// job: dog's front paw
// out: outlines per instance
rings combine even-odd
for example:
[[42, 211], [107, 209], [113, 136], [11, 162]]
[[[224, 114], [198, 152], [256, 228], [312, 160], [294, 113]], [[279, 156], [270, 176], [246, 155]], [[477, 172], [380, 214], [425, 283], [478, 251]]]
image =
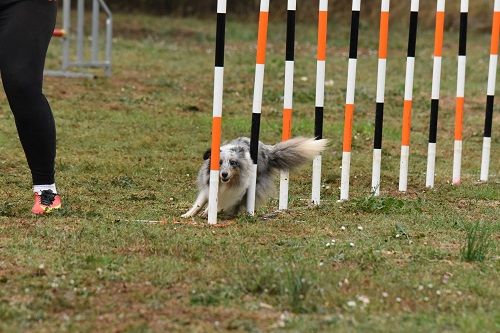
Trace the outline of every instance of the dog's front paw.
[[206, 208], [200, 215], [202, 218], [207, 219], [208, 217], [208, 208]]
[[186, 212], [186, 213], [181, 215], [181, 218], [190, 218], [194, 216], [189, 212]]

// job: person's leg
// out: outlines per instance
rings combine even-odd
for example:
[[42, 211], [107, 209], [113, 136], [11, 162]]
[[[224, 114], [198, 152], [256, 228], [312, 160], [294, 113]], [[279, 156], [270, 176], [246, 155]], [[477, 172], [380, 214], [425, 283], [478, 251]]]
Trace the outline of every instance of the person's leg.
[[32, 175], [33, 183], [40, 193], [44, 189], [50, 189], [55, 193], [54, 168], [56, 145], [56, 137], [54, 119], [49, 105], [42, 92], [43, 72], [47, 49], [55, 26], [56, 10], [56, 2], [45, 0], [23, 0], [2, 8], [2, 24], [0, 30], [0, 70], [3, 84], [9, 104], [14, 115], [17, 129]]

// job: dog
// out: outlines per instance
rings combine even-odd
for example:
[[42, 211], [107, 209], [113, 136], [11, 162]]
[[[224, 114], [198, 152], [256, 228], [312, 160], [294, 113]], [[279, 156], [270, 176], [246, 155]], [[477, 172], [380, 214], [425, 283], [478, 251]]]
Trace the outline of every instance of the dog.
[[[256, 208], [275, 192], [274, 179], [279, 170], [293, 170], [311, 160], [325, 149], [327, 143], [327, 139], [304, 138], [298, 137], [270, 146], [259, 141], [257, 171], [256, 196]], [[246, 209], [247, 193], [251, 180], [251, 168], [253, 164], [250, 154], [250, 139], [246, 137], [241, 137], [224, 144], [220, 149], [220, 164], [218, 198], [218, 213], [222, 213], [230, 217], [237, 215], [241, 211]], [[211, 152], [209, 148], [203, 156], [204, 161], [198, 173], [197, 181], [199, 190], [199, 194], [193, 205], [182, 217], [190, 218], [199, 214], [208, 201], [210, 174], [210, 158]], [[208, 213], [208, 206], [200, 215], [206, 219]]]

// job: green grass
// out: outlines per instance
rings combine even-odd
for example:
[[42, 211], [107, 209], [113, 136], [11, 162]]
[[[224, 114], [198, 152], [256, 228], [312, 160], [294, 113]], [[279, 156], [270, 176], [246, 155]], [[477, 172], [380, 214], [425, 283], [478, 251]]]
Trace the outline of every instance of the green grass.
[[491, 239], [492, 233], [491, 227], [487, 224], [476, 222], [475, 224], [468, 226], [467, 230], [467, 234], [466, 241], [461, 250], [461, 253], [463, 260], [471, 262], [474, 261], [483, 261], [488, 255], [490, 251], [493, 243]]
[[[289, 211], [274, 215], [278, 202], [274, 197], [252, 217], [242, 216], [211, 228], [204, 220], [182, 221], [179, 216], [188, 209], [196, 195], [195, 176], [210, 137], [215, 22], [203, 20], [117, 15], [113, 77], [93, 80], [46, 79], [45, 92], [54, 110], [58, 129], [57, 183], [64, 200], [64, 209], [51, 216], [36, 219], [30, 215], [30, 177], [5, 97], [0, 99], [0, 332], [108, 331], [133, 332], [205, 332], [218, 331], [329, 332], [333, 331], [390, 332], [494, 332], [500, 329], [498, 247], [492, 245], [481, 261], [464, 262], [461, 248], [471, 238], [468, 227], [480, 220], [490, 231], [488, 239], [496, 246], [500, 235], [498, 158], [499, 136], [493, 133], [490, 183], [478, 183], [490, 33], [472, 29], [469, 34], [462, 185], [450, 186], [453, 139], [457, 30], [447, 30], [445, 36], [435, 190], [424, 189], [432, 60], [433, 30], [419, 29], [410, 164], [409, 193], [397, 192], [407, 24], [396, 23], [391, 26], [386, 97], [381, 198], [370, 196], [372, 145], [376, 72], [377, 22], [361, 25], [353, 146], [350, 202], [337, 203], [339, 195], [342, 125], [346, 83], [349, 17], [344, 14], [330, 21], [327, 78], [334, 83], [326, 88], [325, 136], [332, 140], [324, 156], [322, 206], [309, 209], [310, 166], [291, 175]], [[227, 28], [223, 137], [227, 139], [249, 134], [255, 54], [256, 24], [228, 21]], [[311, 136], [314, 128], [315, 28], [301, 24], [297, 28], [297, 50], [293, 134]], [[275, 21], [270, 26], [261, 136], [266, 143], [280, 140], [284, 64], [285, 26]], [[48, 67], [55, 67], [59, 51], [57, 40], [49, 51]], [[494, 129], [500, 113], [494, 111]]]

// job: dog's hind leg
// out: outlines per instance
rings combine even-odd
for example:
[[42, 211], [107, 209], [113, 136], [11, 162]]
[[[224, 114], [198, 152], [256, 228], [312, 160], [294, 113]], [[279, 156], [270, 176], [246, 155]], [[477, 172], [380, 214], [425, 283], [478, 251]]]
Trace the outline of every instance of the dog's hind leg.
[[181, 216], [183, 218], [188, 218], [193, 217], [198, 214], [200, 210], [204, 207], [208, 200], [207, 194], [206, 191], [201, 191], [192, 207], [186, 213]]

